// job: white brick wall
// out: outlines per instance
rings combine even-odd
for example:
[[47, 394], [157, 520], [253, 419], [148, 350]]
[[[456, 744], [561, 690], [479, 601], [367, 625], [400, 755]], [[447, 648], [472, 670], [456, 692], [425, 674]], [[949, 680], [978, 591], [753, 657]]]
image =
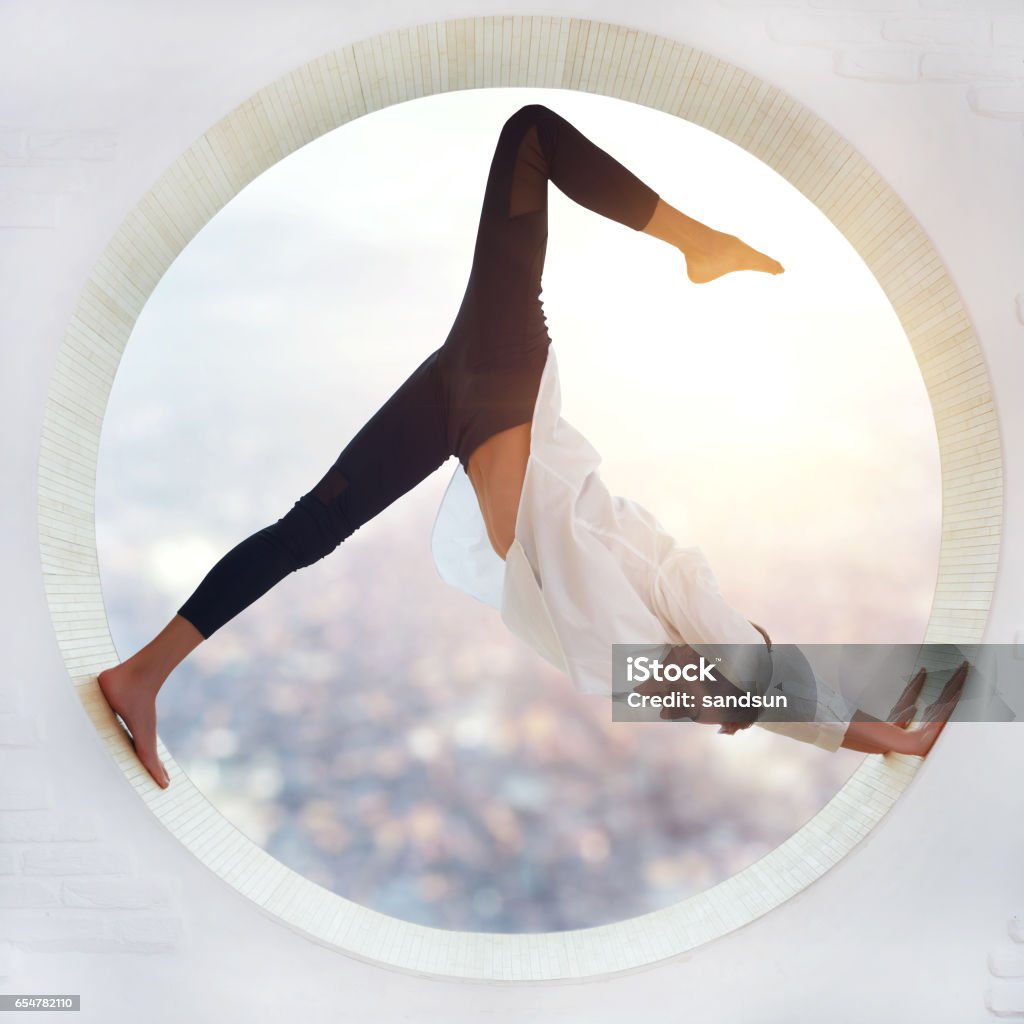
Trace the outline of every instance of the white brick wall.
[[1007, 927], [1010, 942], [991, 949], [988, 958], [988, 966], [990, 978], [985, 995], [985, 1005], [990, 1012], [1000, 1018], [1024, 1019], [1024, 913], [1010, 918]]
[[870, 80], [887, 83], [909, 83], [919, 81], [921, 56], [916, 50], [904, 49], [859, 48], [838, 50], [835, 54], [833, 67], [836, 73], [848, 77]]
[[39, 738], [37, 723], [34, 716], [19, 714], [0, 714], [0, 747], [9, 746], [30, 746], [36, 743]]
[[1024, 49], [1014, 52], [1002, 52], [994, 54], [966, 53], [924, 53], [921, 59], [922, 78], [939, 82], [972, 82], [994, 79], [1024, 79]]
[[1012, 14], [1020, 14], [1021, 7], [1020, 0], [919, 0], [921, 7], [925, 9], [947, 11], [973, 11], [985, 13]]
[[[399, 31], [337, 49], [272, 82], [210, 127], [166, 170], [120, 224], [79, 295], [51, 382], [39, 467], [39, 527], [43, 577], [61, 652], [82, 702], [111, 754], [154, 815], [207, 867], [256, 904], [322, 943], [409, 970], [499, 980], [580, 977], [654, 963], [749, 923], [798, 893], [837, 862], [880, 822], [920, 765], [916, 759], [869, 759], [825, 809], [766, 857], [708, 893], [621, 925], [535, 937], [482, 937], [409, 925], [339, 899], [274, 860], [221, 818], [161, 748], [175, 782], [170, 791], [158, 790], [142, 769], [98, 691], [94, 674], [114, 659], [97, 578], [92, 498], [98, 432], [120, 354], [152, 289], [183, 247], [223, 204], [276, 161], [335, 126], [390, 103], [460, 87], [508, 84], [577, 88], [649, 103], [714, 131], [763, 160], [809, 197], [854, 245], [886, 291], [905, 328], [933, 402], [942, 446], [946, 504], [940, 569], [928, 639], [973, 642], [982, 634], [992, 594], [1000, 542], [1002, 466], [991, 390], [970, 321], [939, 255], [898, 194], [842, 135], [780, 89], [707, 52], [631, 29], [577, 19], [493, 17], [426, 26], [415, 33]], [[24, 847], [6, 874], [35, 886], [11, 887], [11, 900], [60, 896], [61, 905], [22, 909], [0, 941], [40, 950], [60, 941], [60, 923], [75, 925], [66, 939], [97, 950], [177, 941], [179, 921], [171, 910], [157, 908], [161, 887], [125, 886], [135, 874], [131, 859], [104, 845], [101, 839]], [[922, 47], [885, 38], [882, 30], [918, 10], [909, 0], [762, 5], [752, 10], [765, 27], [800, 42], [775, 44], [836, 61], [839, 75], [898, 85], [920, 78]], [[49, 809], [44, 793], [11, 794], [20, 810]], [[971, 494], [980, 473], [986, 475], [985, 493]], [[970, 557], [973, 572], [962, 573], [962, 557]], [[75, 887], [82, 877], [95, 880], [92, 888]]]
[[968, 94], [970, 106], [976, 113], [989, 117], [1013, 121], [1024, 121], [1024, 85], [971, 85]]
[[809, 0], [809, 7], [817, 9], [879, 12], [914, 10], [916, 6], [915, 0]]
[[993, 42], [996, 47], [1011, 46], [1024, 47], [1024, 17], [1018, 18], [1008, 18], [996, 19], [993, 24]]
[[88, 165], [112, 161], [116, 157], [117, 133], [110, 131], [74, 131], [42, 128], [32, 129], [0, 124], [0, 228], [52, 228], [58, 225], [62, 197], [85, 191], [93, 177]]
[[765, 34], [773, 41], [785, 46], [825, 48], [833, 51], [833, 69], [839, 76], [896, 85], [957, 84], [970, 87], [962, 93], [971, 110], [980, 115], [1015, 120], [1024, 118], [1024, 105], [1012, 84], [995, 91], [980, 86], [996, 81], [1024, 83], [1024, 0], [791, 0], [719, 0], [723, 7], [763, 12]]
[[8, 990], [26, 965], [26, 956], [43, 953], [147, 953], [174, 949], [182, 938], [183, 928], [177, 881], [140, 875], [129, 850], [102, 840], [103, 824], [96, 809], [59, 807], [54, 798], [53, 785], [33, 771], [28, 753], [45, 748], [34, 716], [23, 713], [22, 687], [15, 681], [0, 689], [0, 980]]
[[12, 944], [0, 942], [0, 983], [5, 983], [5, 988], [9, 988], [9, 983], [23, 970], [24, 958], [20, 950]]
[[778, 43], [834, 48], [837, 43], [876, 43], [882, 40], [882, 22], [875, 15], [845, 13], [838, 15], [786, 8], [772, 11], [767, 15], [766, 26], [769, 37]]
[[[86, 289], [65, 342], [57, 377], [66, 398], [88, 377], [91, 388], [67, 418], [48, 417], [47, 455], [41, 468], [40, 527], [48, 542], [43, 561], [52, 618], [85, 705], [92, 699], [86, 679], [98, 657], [95, 641], [107, 638], [102, 601], [96, 582], [90, 481], [88, 471], [69, 483], [64, 474], [82, 454], [93, 459], [104, 406], [102, 389], [109, 386], [129, 324], [168, 263], [215, 209], [256, 173], [327, 126], [366, 109], [402, 97], [457, 85], [532, 82], [522, 66], [472, 64], [472, 52], [514, 54], [521, 28], [503, 38], [500, 18], [497, 25], [440, 29], [443, 54], [405, 64], [405, 84], [388, 71], [395, 54], [378, 43], [356, 45], [367, 80], [333, 52], [302, 70], [316, 84], [319, 100], [293, 81], [266, 91], [265, 104], [248, 106], [249, 116], [262, 118], [259, 136], [247, 135], [243, 119], [209, 129], [192, 153], [202, 181], [197, 185], [186, 173], [178, 183], [161, 180], [129, 216], [124, 236], [131, 241], [131, 275], [118, 277], [120, 253], [105, 253]], [[230, 885], [272, 913], [312, 923], [318, 939], [406, 965], [417, 971], [464, 972], [462, 976], [568, 975], [601, 963], [618, 971], [626, 954], [648, 965], [708, 936], [740, 925], [779, 902], [847, 853], [902, 792], [917, 765], [899, 760], [856, 776], [829, 828], [822, 815], [744, 883], [716, 889], [695, 913], [654, 915], [665, 928], [644, 921], [614, 932], [619, 945], [599, 934], [491, 943], [489, 936], [443, 936], [410, 927], [395, 929], [368, 913], [350, 913], [337, 901], [327, 902], [251, 848], [232, 849], [230, 832], [197, 794], [193, 800], [183, 778], [166, 800], [140, 784], [124, 740], [108, 734], [109, 721], [93, 709], [89, 712], [115, 760], [169, 830], [186, 821], [195, 852]], [[186, 936], [174, 880], [154, 877], [133, 861], [130, 841], [114, 842], [118, 829], [98, 816], [69, 807], [45, 787], [9, 783], [14, 776], [31, 777], [25, 767], [29, 753], [52, 753], [33, 704], [25, 707], [21, 685], [0, 685], [0, 737], [0, 923], [0, 982], [14, 991], [19, 973], [55, 952], [164, 952], [177, 948]], [[975, 56], [1020, 49], [1024, 25], [1019, 2], [811, 2], [799, 0], [722, 0], [720, 10], [748, 25], [762, 18], [764, 49], [825, 68], [829, 57], [857, 73], [823, 77], [850, 90], [850, 124], [855, 124], [859, 95], [888, 96], [909, 84], [978, 102], [965, 108], [992, 119], [978, 123], [997, 132], [1013, 132], [1014, 94], [982, 90], [1015, 85], [1013, 79], [943, 82], [923, 75], [927, 55]], [[91, 170], [116, 156], [115, 136], [102, 131], [68, 134], [53, 124], [32, 128], [0, 124], [0, 227], [60, 227], [61, 202], [92, 184]], [[871, 256], [926, 342], [919, 357], [934, 382], [981, 358], [967, 322], [928, 337], [927, 315], [916, 316], [906, 296], [918, 286], [939, 291], [945, 309], [955, 309], [958, 301], [940, 264], [925, 266], [921, 280], [893, 275], [877, 252], [885, 242], [857, 212], [872, 195], [885, 195], [885, 183], [850, 188], [858, 155], [848, 145], [822, 145], [813, 174], [796, 151], [785, 170], [833, 210]], [[792, 126], [784, 123], [786, 97], [769, 86], [745, 97], [751, 122], [741, 130], [724, 111], [738, 100], [716, 91], [722, 72], [714, 58], [700, 57], [701, 77], [679, 111], [744, 136], [767, 160], [779, 162]], [[668, 84], [678, 46], [660, 39], [655, 51], [627, 51], [632, 80], [616, 78], [616, 61], [608, 56], [566, 59], [564, 85], [603, 91], [615, 82], [623, 95], [673, 99]], [[987, 408], [979, 408], [974, 426], [952, 414], [940, 424], [950, 468], [981, 461], [1001, 480], [1000, 443]], [[699, 955], [701, 973], [752, 937], [787, 933], [778, 919], [819, 922], [806, 908], [820, 909], [823, 893], [834, 892], [827, 878], [766, 922], [754, 922]], [[964, 603], [964, 587], [951, 578], [936, 609], [941, 630], [973, 616], [968, 625], [980, 632], [987, 613], [992, 566], [986, 564], [975, 601]], [[219, 92], [220, 108], [197, 105], [199, 124], [163, 105], [150, 136], [131, 126], [130, 137], [152, 142], [162, 130], [189, 140], [212, 122], [215, 110], [231, 109]], [[767, 982], [758, 990], [769, 996], [782, 965], [778, 945], [754, 943], [745, 962]], [[681, 990], [666, 983], [685, 977], [687, 956], [643, 973], [641, 994]], [[99, 250], [121, 219], [98, 219], [99, 228], [69, 240], [77, 245], [74, 258], [85, 267], [84, 253]], [[873, 847], [844, 863], [844, 879], [873, 858], [905, 817], [872, 835]], [[151, 178], [127, 173], [110, 190], [126, 205], [152, 185]], [[950, 806], [964, 808], [953, 789], [944, 789], [925, 822], [950, 821]], [[193, 934], [180, 959], [199, 975], [204, 968], [196, 961], [211, 948]], [[999, 524], [984, 523], [973, 530], [987, 558], [998, 544]], [[599, 986], [554, 986], [540, 991], [553, 1001], [567, 991], [595, 990], [605, 1000], [616, 986], [607, 982]], [[595, 45], [585, 21], [560, 27], [582, 51]], [[899, 875], [906, 865], [895, 857], [857, 893]], [[353, 957], [330, 960], [324, 975], [350, 977]], [[878, 917], [900, 917], [903, 898], [879, 902]], [[973, 512], [951, 517], [951, 532], [969, 535]], [[400, 986], [407, 976], [394, 972], [376, 975], [383, 989]], [[929, 255], [928, 242], [908, 234], [899, 244]], [[401, 34], [401, 38], [437, 39], [437, 25]], [[534, 43], [556, 51], [561, 44], [534, 27]], [[971, 807], [985, 801], [980, 770], [969, 801]], [[226, 53], [216, 74], [242, 75]], [[823, 939], [841, 948], [845, 930], [830, 929]], [[559, 84], [562, 67], [551, 64], [543, 84]], [[563, 1013], [565, 1019], [618, 1019], [593, 1013]], [[1024, 924], [1010, 921], [1011, 940], [1021, 942]], [[925, 772], [911, 796], [920, 798], [931, 780]], [[989, 1002], [1015, 1012], [1004, 991]], [[728, 37], [708, 50], [729, 57]], [[203, 981], [220, 979], [220, 964], [211, 964]], [[690, 23], [677, 24], [676, 39], [689, 38]], [[153, 82], [146, 78], [142, 91], [145, 100], [154, 96]], [[1019, 317], [1024, 323], [1024, 294], [1014, 297]], [[723, 1021], [746, 1019], [738, 1012], [713, 1015]], [[73, 280], [66, 269], [57, 286], [69, 288]], [[978, 768], [977, 759], [962, 757], [958, 766]], [[913, 876], [902, 898], [918, 895]], [[437, 992], [443, 986], [433, 978], [423, 990]], [[309, 954], [311, 947], [296, 940], [293, 950]], [[746, 132], [756, 114], [764, 128]], [[483, 1004], [488, 986], [473, 989]], [[743, 66], [757, 68], [760, 62], [749, 55]], [[885, 206], [884, 217], [894, 216], [898, 206]], [[992, 297], [986, 293], [969, 296], [980, 303]], [[452, 997], [465, 1003], [464, 985]], [[661, 74], [651, 83], [648, 63]], [[835, 126], [841, 133], [848, 122], [837, 117]], [[313, 956], [296, 956], [304, 969]], [[399, 1019], [403, 1015], [381, 1013], [379, 1019]], [[788, 932], [798, 950], [799, 932]], [[720, 978], [734, 977], [733, 963]], [[910, 830], [915, 844], [924, 830]], [[39, 332], [47, 347], [54, 338]], [[181, 43], [171, 59], [182, 59]], [[1009, 960], [994, 961], [1003, 972]], [[150, 228], [160, 224], [160, 238]]]
[[947, 17], [898, 16], [884, 18], [881, 23], [881, 34], [886, 40], [923, 46], [964, 47], [979, 49], [989, 44], [991, 31], [991, 21], [980, 16], [966, 17]]

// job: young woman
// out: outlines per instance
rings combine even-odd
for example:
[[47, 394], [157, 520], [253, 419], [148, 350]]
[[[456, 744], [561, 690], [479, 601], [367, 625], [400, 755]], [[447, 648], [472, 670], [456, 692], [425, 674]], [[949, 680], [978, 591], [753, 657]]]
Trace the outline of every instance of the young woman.
[[[434, 527], [434, 556], [443, 579], [497, 606], [510, 629], [566, 672], [583, 692], [609, 693], [612, 643], [723, 643], [737, 653], [724, 677], [748, 688], [756, 684], [758, 655], [749, 652], [768, 638], [727, 605], [697, 549], [680, 547], [641, 506], [610, 494], [600, 481], [597, 452], [560, 416], [557, 370], [540, 298], [547, 234], [547, 185], [550, 180], [575, 203], [669, 244], [684, 254], [688, 280], [699, 285], [739, 270], [782, 274], [782, 265], [731, 235], [710, 228], [676, 209], [563, 118], [542, 105], [527, 105], [511, 116], [500, 131], [486, 186], [471, 273], [460, 311], [444, 344], [427, 357], [352, 439], [325, 474], [282, 518], [242, 541], [218, 561], [165, 628], [130, 659], [99, 674], [98, 686], [131, 733], [139, 758], [160, 786], [170, 782], [156, 749], [156, 695], [171, 671], [197, 646], [288, 575], [325, 557], [363, 525], [456, 454], [459, 464]], [[865, 719], [802, 738], [826, 747], [925, 754], [937, 735], [954, 694], [928, 712], [937, 720], [908, 732], [921, 674], [898, 707], [898, 724]]]

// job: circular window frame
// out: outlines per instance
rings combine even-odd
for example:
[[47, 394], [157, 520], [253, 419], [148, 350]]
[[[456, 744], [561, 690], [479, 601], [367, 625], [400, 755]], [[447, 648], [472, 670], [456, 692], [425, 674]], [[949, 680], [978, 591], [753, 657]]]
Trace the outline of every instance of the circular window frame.
[[95, 537], [95, 478], [102, 421], [120, 358], [144, 304], [174, 259], [217, 211], [267, 168], [309, 142], [355, 118], [406, 100], [458, 89], [496, 87], [564, 88], [624, 99], [678, 116], [727, 138], [771, 166], [816, 205], [857, 250], [887, 295], [910, 341], [932, 404], [941, 456], [943, 515], [938, 576], [925, 642], [976, 643], [983, 634], [995, 585], [1002, 524], [1003, 465], [993, 397], [981, 351], [958, 293], [925, 233], [893, 190], [858, 152], [828, 124], [782, 91], [716, 56], [658, 35], [587, 19], [517, 16], [438, 21], [386, 33], [336, 49], [286, 74], [238, 106], [191, 144], [124, 219], [91, 272], [66, 331], [50, 382], [39, 457], [38, 522], [42, 568], [50, 614], [69, 675], [98, 733], [136, 791], [170, 832], [216, 874], [269, 915], [315, 941], [380, 966], [446, 978], [532, 982], [594, 978], [642, 968], [681, 954], [745, 925], [795, 896], [851, 851], [884, 816], [922, 765], [917, 757], [869, 755], [826, 806], [795, 834], [752, 865], [714, 887], [666, 908], [613, 924], [560, 932], [521, 935], [459, 932], [413, 924], [356, 904], [292, 871], [250, 840], [212, 806], [160, 743], [160, 754], [175, 779], [168, 791], [154, 785], [98, 689], [96, 674], [118, 659], [105, 615]]

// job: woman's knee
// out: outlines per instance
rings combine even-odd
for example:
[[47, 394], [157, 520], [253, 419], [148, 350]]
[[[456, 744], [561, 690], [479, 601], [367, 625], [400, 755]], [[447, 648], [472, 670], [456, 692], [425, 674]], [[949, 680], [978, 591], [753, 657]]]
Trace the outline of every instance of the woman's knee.
[[505, 124], [505, 128], [537, 126], [546, 121], [557, 117], [554, 111], [544, 105], [535, 103], [522, 106], [508, 118]]
[[310, 565], [332, 553], [356, 529], [348, 522], [337, 502], [325, 502], [317, 497], [312, 491], [298, 499], [283, 517], [263, 531], [266, 536], [287, 552], [296, 569]]

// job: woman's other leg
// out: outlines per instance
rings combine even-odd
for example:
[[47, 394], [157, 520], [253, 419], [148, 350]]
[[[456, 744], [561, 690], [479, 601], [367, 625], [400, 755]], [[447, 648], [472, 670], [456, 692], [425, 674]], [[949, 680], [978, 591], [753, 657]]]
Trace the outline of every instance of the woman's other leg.
[[435, 352], [422, 363], [353, 438], [319, 482], [297, 500], [286, 515], [240, 542], [215, 564], [168, 625], [141, 650], [117, 666], [100, 673], [97, 682], [113, 710], [122, 717], [131, 732], [139, 758], [159, 785], [170, 783], [156, 750], [156, 695], [172, 671], [196, 647], [288, 575], [325, 557], [360, 527], [438, 468], [449, 457], [436, 356]]
[[542, 208], [545, 182], [550, 179], [567, 196], [588, 209], [673, 245], [686, 256], [688, 276], [695, 283], [704, 283], [731, 271], [746, 269], [778, 274], [784, 271], [781, 264], [729, 234], [711, 228], [671, 206], [629, 170], [586, 137], [567, 120], [543, 105], [526, 105], [508, 123], [523, 132], [510, 191], [509, 212], [510, 217]]
[[750, 270], [774, 274], [784, 273], [784, 268], [779, 262], [748, 245], [736, 236], [716, 230], [686, 215], [659, 199], [655, 212], [643, 231], [678, 248], [685, 256], [688, 276], [693, 283], [706, 283], [727, 273], [742, 270]]

